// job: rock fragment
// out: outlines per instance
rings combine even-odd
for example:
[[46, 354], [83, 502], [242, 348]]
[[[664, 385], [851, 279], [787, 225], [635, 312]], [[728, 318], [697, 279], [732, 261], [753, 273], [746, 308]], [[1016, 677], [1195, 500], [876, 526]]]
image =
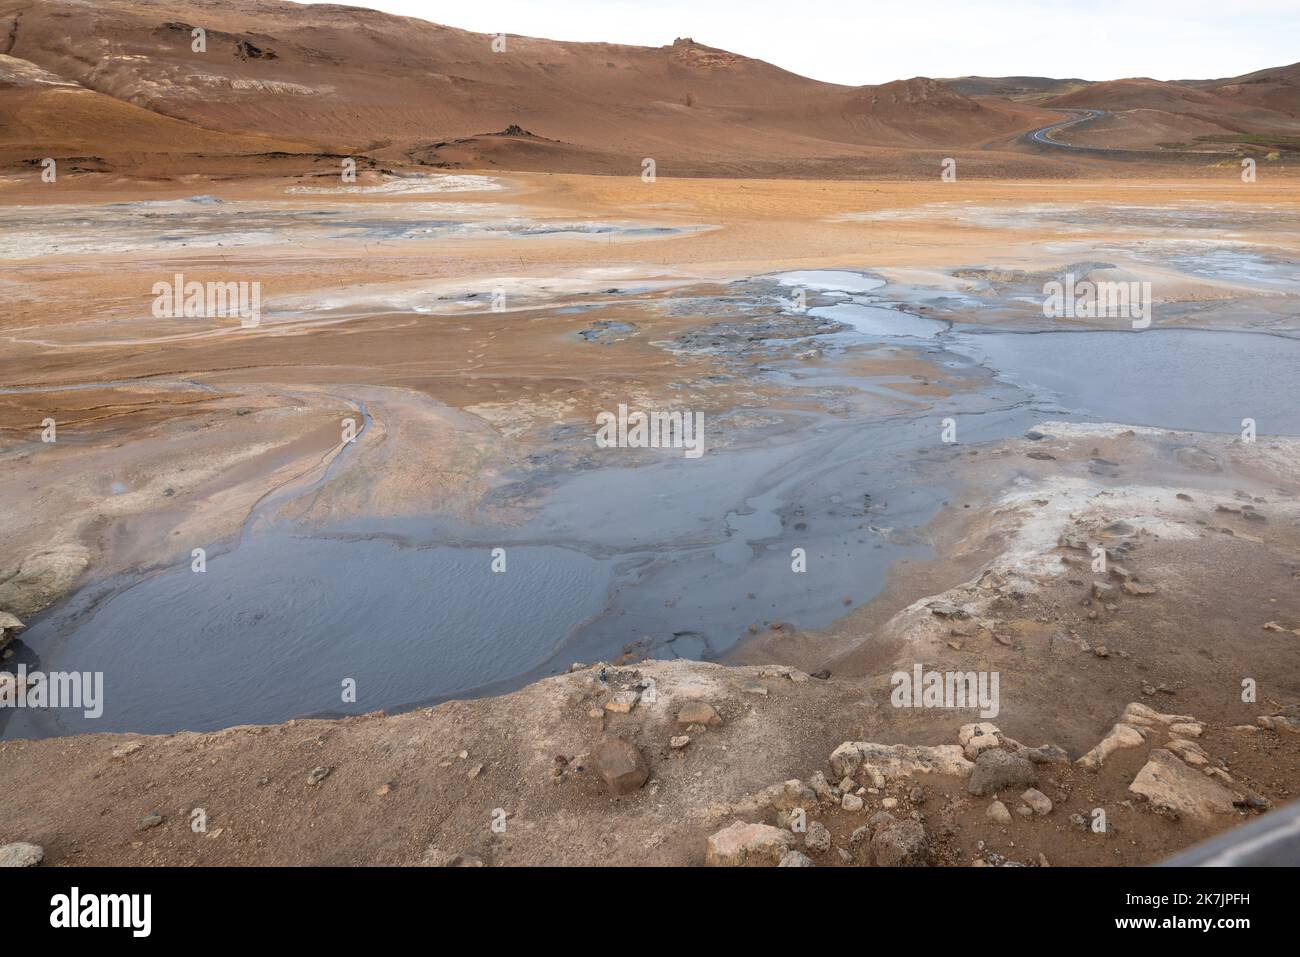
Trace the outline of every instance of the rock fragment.
[[1037, 780], [1037, 773], [1033, 764], [1025, 757], [1005, 750], [996, 749], [983, 751], [976, 761], [966, 788], [969, 792], [978, 796], [988, 795], [1009, 788], [1021, 788], [1035, 784]]
[[789, 851], [794, 837], [789, 831], [763, 824], [756, 824], [737, 821], [709, 837], [706, 846], [706, 864], [713, 866], [741, 866], [748, 862], [758, 861], [777, 862]]
[[649, 778], [649, 768], [641, 752], [635, 745], [618, 738], [604, 738], [593, 753], [593, 762], [611, 794], [618, 796], [629, 794], [641, 788]]
[[0, 846], [0, 868], [9, 867], [15, 868], [38, 866], [44, 859], [44, 850], [40, 845], [24, 842], [15, 842]]

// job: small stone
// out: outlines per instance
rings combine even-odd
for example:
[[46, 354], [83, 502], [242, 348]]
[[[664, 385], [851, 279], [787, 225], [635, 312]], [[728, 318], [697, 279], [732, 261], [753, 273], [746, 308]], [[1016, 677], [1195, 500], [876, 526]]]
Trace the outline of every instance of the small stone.
[[480, 763], [471, 768], [467, 773], [467, 778], [473, 780], [480, 776], [484, 769], [484, 765]]
[[1109, 651], [1105, 645], [1098, 645], [1093, 650], [1094, 655], [1099, 658], [1108, 658], [1110, 654]]
[[111, 755], [114, 758], [123, 758], [139, 751], [143, 749], [143, 743], [136, 741], [125, 744], [112, 750]]
[[921, 804], [925, 802], [926, 796], [924, 789], [920, 786], [916, 784], [909, 793], [909, 799], [915, 804]]
[[881, 801], [882, 808], [888, 811], [896, 808], [898, 803], [897, 799], [890, 797], [886, 797]]
[[814, 821], [809, 824], [805, 838], [805, 847], [814, 853], [821, 853], [829, 850], [831, 846], [831, 836], [825, 825], [820, 822]]
[[635, 689], [616, 692], [604, 705], [605, 710], [612, 713], [623, 714], [631, 713], [639, 700], [639, 694]]
[[691, 738], [685, 734], [678, 736], [674, 736], [670, 738], [670, 748], [674, 750], [680, 750], [684, 749], [690, 744]]
[[315, 786], [329, 776], [333, 769], [331, 767], [319, 766], [310, 771], [307, 777], [307, 784], [310, 786]]
[[997, 823], [1002, 824], [1010, 823], [1012, 819], [1009, 811], [1001, 801], [995, 800], [986, 811], [986, 816]]
[[1132, 581], [1125, 581], [1123, 584], [1123, 590], [1126, 594], [1136, 596], [1147, 596], [1155, 594], [1156, 590], [1153, 586], [1142, 584]]
[[962, 746], [965, 757], [971, 761], [975, 761], [980, 753], [986, 750], [999, 747], [1002, 742], [1000, 729], [994, 724], [987, 722], [966, 724], [960, 728], [958, 734], [958, 743]]
[[778, 867], [815, 867], [814, 862], [806, 855], [796, 850], [790, 850], [783, 855], [778, 863]]
[[964, 610], [950, 602], [942, 601], [938, 601], [931, 603], [928, 607], [932, 614], [939, 617], [950, 618], [966, 618], [967, 614]]
[[709, 727], [722, 725], [722, 719], [714, 707], [706, 702], [698, 701], [691, 701], [682, 706], [678, 714], [677, 721], [679, 725], [687, 726], [692, 725], [701, 725]]
[[1040, 791], [1034, 788], [1030, 788], [1021, 793], [1021, 799], [1036, 815], [1044, 816], [1050, 813], [1053, 807], [1051, 800]]
[[845, 794], [841, 801], [841, 806], [845, 811], [854, 812], [861, 811], [865, 803], [862, 798], [853, 794]]
[[43, 848], [39, 845], [23, 842], [16, 842], [0, 846], [0, 868], [7, 867], [33, 867], [38, 865], [43, 861], [44, 853]]
[[868, 820], [867, 825], [872, 835], [881, 829], [897, 823], [897, 819], [891, 814], [885, 811], [879, 811], [872, 815]]
[[142, 820], [139, 829], [144, 830], [150, 829], [158, 826], [162, 824], [164, 820], [161, 814], [155, 811], [150, 811]]

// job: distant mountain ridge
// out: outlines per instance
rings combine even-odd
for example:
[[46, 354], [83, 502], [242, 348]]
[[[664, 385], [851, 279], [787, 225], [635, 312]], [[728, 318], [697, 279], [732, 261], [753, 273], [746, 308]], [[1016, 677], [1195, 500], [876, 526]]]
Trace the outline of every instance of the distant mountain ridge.
[[[758, 60], [682, 38], [662, 47], [566, 42], [509, 35], [497, 37], [355, 7], [250, 0], [0, 0], [0, 156], [21, 157], [56, 148], [93, 156], [188, 155], [288, 153], [367, 154], [382, 162], [608, 172], [637, 169], [643, 156], [686, 170], [797, 169], [883, 150], [1004, 150], [1023, 132], [1059, 119], [1053, 107], [1067, 107], [1108, 90], [1103, 84], [1035, 77], [935, 79], [920, 77], [858, 88], [816, 81]], [[1293, 66], [1237, 78], [1203, 90], [1186, 83], [1161, 107], [1214, 112], [1265, 125], [1287, 115], [1274, 104], [1295, 83]], [[487, 136], [515, 125], [533, 135]]]

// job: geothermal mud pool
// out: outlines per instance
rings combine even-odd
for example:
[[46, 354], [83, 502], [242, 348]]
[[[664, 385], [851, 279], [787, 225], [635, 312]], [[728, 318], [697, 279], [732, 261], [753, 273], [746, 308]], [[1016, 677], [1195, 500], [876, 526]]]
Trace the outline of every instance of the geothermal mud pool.
[[[35, 620], [15, 648], [28, 670], [103, 670], [107, 680], [105, 716], [92, 724], [76, 713], [16, 713], [2, 730], [6, 737], [37, 737], [89, 730], [174, 731], [338, 713], [340, 680], [352, 677], [366, 693], [354, 710], [395, 709], [514, 687], [576, 661], [607, 660], [628, 649], [658, 657], [715, 658], [757, 628], [823, 628], [877, 594], [893, 561], [931, 557], [924, 528], [962, 476], [927, 466], [947, 417], [955, 421], [959, 443], [972, 449], [1021, 433], [1046, 417], [1231, 433], [1250, 415], [1270, 434], [1298, 434], [1287, 384], [1300, 381], [1300, 341], [1284, 335], [1175, 329], [1014, 332], [926, 317], [943, 295], [927, 289], [908, 299], [876, 275], [813, 269], [721, 286], [711, 311], [741, 318], [781, 312], [772, 322], [799, 324], [798, 348], [814, 347], [829, 361], [812, 366], [789, 355], [789, 340], [758, 338], [745, 348], [770, 351], [756, 375], [791, 401], [748, 420], [728, 414], [709, 420], [704, 457], [693, 461], [670, 449], [649, 457], [590, 459], [593, 429], [556, 428], [559, 453], [581, 457], [581, 468], [545, 467], [511, 477], [485, 501], [528, 498], [525, 521], [507, 524], [435, 514], [415, 519], [352, 519], [321, 530], [262, 519], [225, 551], [213, 550], [205, 576], [183, 567], [94, 582]], [[844, 365], [863, 348], [909, 349], [960, 384], [950, 394], [881, 406], [896, 377], [852, 373]], [[573, 347], [590, 349], [635, 324], [597, 319]], [[718, 351], [716, 326], [663, 347]], [[790, 574], [794, 548], [807, 551], [808, 573]], [[489, 571], [496, 548], [506, 549], [508, 572]], [[807, 291], [806, 317], [790, 301], [795, 288]]]

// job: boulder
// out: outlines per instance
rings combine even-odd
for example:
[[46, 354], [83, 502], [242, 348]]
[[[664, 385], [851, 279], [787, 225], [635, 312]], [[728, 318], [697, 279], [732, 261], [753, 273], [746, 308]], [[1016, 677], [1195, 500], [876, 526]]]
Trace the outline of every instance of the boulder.
[[978, 796], [988, 795], [1005, 789], [1032, 786], [1037, 782], [1037, 773], [1033, 763], [1023, 756], [1004, 750], [996, 749], [983, 751], [977, 759], [967, 785], [967, 791]]
[[649, 768], [640, 750], [630, 743], [618, 738], [605, 738], [593, 752], [592, 761], [612, 795], [619, 796], [629, 794], [643, 786], [649, 777]]
[[926, 867], [930, 861], [930, 850], [925, 830], [919, 822], [908, 820], [895, 823], [878, 831], [872, 839], [871, 848], [876, 865], [883, 867]]
[[684, 726], [695, 725], [714, 727], [722, 724], [722, 719], [714, 707], [704, 701], [690, 701], [683, 705], [678, 714], [677, 720], [679, 724]]
[[706, 846], [706, 864], [713, 866], [740, 866], [750, 861], [778, 862], [790, 848], [794, 836], [789, 831], [763, 824], [753, 824], [737, 821], [709, 837]]
[[809, 823], [805, 837], [805, 848], [815, 853], [822, 853], [829, 850], [831, 846], [831, 836], [828, 829], [820, 822], [813, 822]]
[[1147, 800], [1152, 807], [1179, 817], [1187, 817], [1203, 821], [1211, 821], [1218, 815], [1234, 814], [1236, 795], [1218, 782], [1190, 767], [1168, 750], [1156, 749], [1151, 752], [1147, 763], [1140, 771], [1129, 788], [1130, 792]]

